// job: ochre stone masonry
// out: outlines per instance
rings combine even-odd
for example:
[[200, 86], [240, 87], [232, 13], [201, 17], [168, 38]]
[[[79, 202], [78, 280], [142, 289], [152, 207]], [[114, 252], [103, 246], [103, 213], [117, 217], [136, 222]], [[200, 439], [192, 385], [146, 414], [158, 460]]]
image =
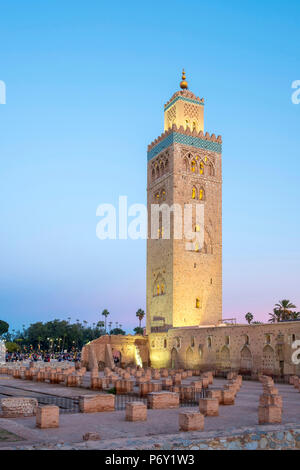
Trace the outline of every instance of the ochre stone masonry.
[[[147, 242], [147, 269], [146, 310], [147, 336], [107, 336], [97, 339], [82, 349], [83, 365], [91, 369], [112, 366], [114, 351], [121, 352], [121, 366], [139, 366], [159, 368], [209, 370], [222, 373], [232, 370], [256, 378], [262, 374], [277, 376], [300, 375], [300, 366], [292, 362], [293, 350], [292, 345], [295, 340], [300, 340], [300, 322], [282, 322], [277, 324], [235, 325], [222, 322], [222, 137], [204, 131], [204, 100], [187, 89], [187, 82], [183, 79], [183, 89], [174, 93], [164, 108], [164, 132], [148, 146], [147, 181], [147, 199], [149, 236]], [[183, 209], [185, 204], [191, 204], [193, 208], [192, 228], [196, 234], [199, 228], [195, 222], [195, 209], [198, 204], [204, 207], [204, 245], [201, 251], [195, 242], [192, 247], [187, 247], [185, 238], [177, 239], [172, 227], [175, 215], [171, 213], [170, 239], [165, 238], [164, 217], [161, 213], [156, 238], [151, 237], [151, 206], [166, 204], [170, 207], [177, 203]], [[223, 399], [227, 402], [234, 401], [228, 390], [223, 393]], [[147, 394], [147, 385], [141, 385], [141, 395]], [[176, 382], [169, 384], [164, 383], [165, 387], [179, 387]]]

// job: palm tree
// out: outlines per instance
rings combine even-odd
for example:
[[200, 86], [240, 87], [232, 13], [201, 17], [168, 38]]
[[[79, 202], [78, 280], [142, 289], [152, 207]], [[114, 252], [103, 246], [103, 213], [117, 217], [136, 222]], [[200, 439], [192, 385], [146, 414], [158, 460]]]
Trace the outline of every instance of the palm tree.
[[137, 310], [136, 315], [139, 319], [139, 326], [141, 329], [141, 323], [145, 315], [145, 313], [142, 309], [138, 309], [138, 312]]
[[271, 317], [268, 321], [271, 323], [275, 323], [280, 321], [281, 317], [281, 315], [278, 309], [274, 308], [273, 311], [273, 313], [269, 313], [270, 318]]
[[275, 304], [275, 309], [279, 311], [280, 313], [281, 318], [279, 319], [282, 321], [286, 320], [291, 319], [293, 313], [291, 309], [295, 309], [296, 307], [295, 305], [288, 300], [286, 299], [284, 299]]
[[292, 312], [292, 313], [291, 315], [293, 320], [297, 320], [300, 319], [300, 312]]
[[105, 318], [105, 333], [107, 333], [107, 325], [106, 327], [107, 323], [107, 316], [110, 314], [107, 309], [104, 309], [102, 312], [102, 314]]
[[248, 312], [245, 316], [245, 318], [249, 325], [251, 322], [252, 322], [254, 317], [252, 313]]

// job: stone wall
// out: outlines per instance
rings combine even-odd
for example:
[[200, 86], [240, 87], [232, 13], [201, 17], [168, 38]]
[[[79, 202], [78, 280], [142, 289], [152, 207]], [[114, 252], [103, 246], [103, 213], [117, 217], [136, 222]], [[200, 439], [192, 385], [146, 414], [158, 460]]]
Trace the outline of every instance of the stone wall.
[[292, 363], [292, 355], [295, 351], [292, 347], [293, 342], [300, 339], [300, 322], [284, 322], [275, 324], [247, 325], [237, 325], [213, 327], [183, 328], [171, 329], [166, 333], [155, 333], [149, 335], [150, 360], [152, 367], [167, 367], [191, 369], [195, 368], [221, 370], [237, 370], [243, 373], [256, 376], [260, 373], [264, 373], [272, 375], [287, 375], [300, 373], [300, 366]]

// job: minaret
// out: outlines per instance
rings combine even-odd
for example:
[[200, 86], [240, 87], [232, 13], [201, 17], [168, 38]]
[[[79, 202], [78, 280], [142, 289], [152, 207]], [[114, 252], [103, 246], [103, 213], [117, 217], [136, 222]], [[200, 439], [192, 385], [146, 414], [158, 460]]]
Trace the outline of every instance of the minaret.
[[[204, 133], [204, 99], [199, 98], [189, 91], [184, 69], [180, 88], [164, 106], [164, 133], [148, 146], [147, 198], [149, 230], [147, 245], [147, 333], [160, 333], [174, 327], [183, 327], [205, 325], [218, 325], [222, 318], [222, 169], [221, 165], [222, 141], [221, 137]], [[171, 225], [171, 238], [165, 239], [163, 222], [161, 217], [156, 240], [151, 237], [151, 208], [153, 204], [166, 204], [170, 207], [174, 204], [180, 205], [183, 214], [185, 204], [191, 204], [195, 213], [196, 204], [204, 205], [204, 244], [200, 250], [196, 242], [192, 249], [187, 247], [187, 238], [176, 239]], [[195, 235], [200, 228], [195, 224], [193, 228]], [[172, 214], [171, 223], [175, 220]]]

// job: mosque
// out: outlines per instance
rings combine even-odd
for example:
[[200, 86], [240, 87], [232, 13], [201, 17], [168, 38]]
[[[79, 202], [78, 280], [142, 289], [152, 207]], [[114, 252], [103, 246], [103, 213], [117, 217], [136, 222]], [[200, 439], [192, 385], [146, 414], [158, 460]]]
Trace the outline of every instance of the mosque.
[[[284, 376], [300, 373], [300, 366], [293, 361], [293, 343], [300, 338], [300, 322], [294, 321], [265, 324], [238, 325], [222, 318], [222, 137], [204, 131], [204, 99], [189, 91], [184, 70], [180, 87], [164, 106], [164, 132], [147, 147], [147, 202], [149, 222], [149, 232], [147, 242], [146, 336], [103, 336], [85, 346], [82, 352], [82, 362], [90, 368], [97, 366], [113, 365], [113, 355], [117, 350], [123, 366], [136, 364], [158, 368], [164, 367], [223, 371], [234, 370], [255, 377], [260, 373]], [[154, 204], [169, 207], [191, 205], [193, 211], [191, 224], [196, 240], [198, 232], [202, 233], [202, 243], [192, 242], [184, 235], [180, 237], [175, 236], [174, 224], [175, 214], [170, 210], [171, 229], [169, 238], [165, 236], [166, 229], [164, 215], [160, 213], [156, 237], [151, 235], [151, 208]], [[195, 218], [196, 206], [202, 206], [203, 219], [200, 226]]]

